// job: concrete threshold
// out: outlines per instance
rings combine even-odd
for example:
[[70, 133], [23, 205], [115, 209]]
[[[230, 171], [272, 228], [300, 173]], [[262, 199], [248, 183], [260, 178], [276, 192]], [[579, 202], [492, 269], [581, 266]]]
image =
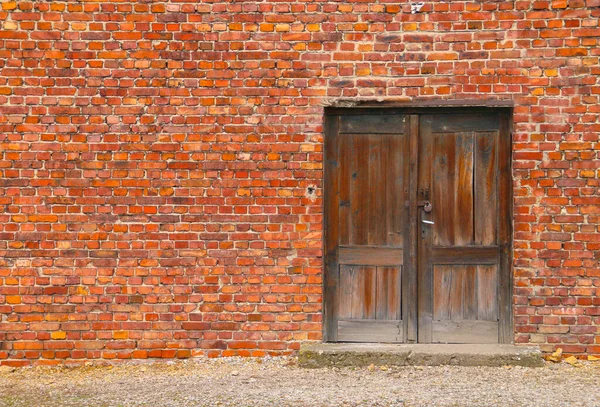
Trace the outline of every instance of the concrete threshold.
[[466, 366], [515, 366], [540, 367], [545, 364], [538, 347], [497, 344], [392, 344], [370, 343], [310, 343], [301, 345], [299, 356], [299, 365], [308, 368], [331, 367], [346, 367], [350, 366], [361, 367], [368, 366], [372, 364], [379, 366], [438, 366], [443, 365]]

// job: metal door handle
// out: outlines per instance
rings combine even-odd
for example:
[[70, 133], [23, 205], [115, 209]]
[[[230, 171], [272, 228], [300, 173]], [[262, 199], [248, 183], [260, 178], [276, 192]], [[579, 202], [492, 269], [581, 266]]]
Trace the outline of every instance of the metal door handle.
[[426, 224], [430, 224], [432, 225], [435, 223], [432, 221], [426, 220], [422, 220], [422, 222]]

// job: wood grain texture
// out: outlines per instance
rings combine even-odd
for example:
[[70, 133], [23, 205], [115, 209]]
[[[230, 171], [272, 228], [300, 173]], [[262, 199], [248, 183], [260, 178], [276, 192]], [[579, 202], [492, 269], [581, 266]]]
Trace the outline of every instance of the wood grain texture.
[[454, 159], [456, 167], [455, 172], [456, 178], [454, 191], [448, 191], [455, 194], [454, 220], [453, 231], [455, 245], [468, 245], [473, 243], [474, 229], [473, 225], [474, 221], [474, 184], [473, 142], [474, 138], [472, 133], [464, 133], [456, 138], [457, 145], [455, 149], [456, 155]]
[[354, 290], [352, 302], [352, 318], [359, 319], [375, 319], [376, 313], [376, 305], [377, 283], [376, 267], [370, 266], [356, 266], [357, 273], [355, 274], [356, 282], [354, 286]]
[[[358, 332], [362, 329], [372, 329], [374, 325], [362, 324], [358, 322], [365, 320], [371, 320], [379, 322], [392, 321], [396, 323], [401, 323], [401, 267], [381, 267], [349, 266], [341, 265], [340, 270], [340, 286], [339, 290], [341, 297], [339, 303], [338, 321], [345, 320], [353, 320], [352, 326], [343, 332], [339, 331], [340, 327], [348, 327], [348, 324], [338, 325], [337, 339], [343, 341], [363, 341], [367, 334], [372, 340], [376, 339], [389, 342], [403, 341], [397, 337], [399, 331], [395, 330], [392, 336], [385, 332]], [[389, 325], [381, 324], [375, 327], [385, 328]], [[356, 337], [349, 336], [357, 333]]]
[[504, 112], [500, 115], [501, 119], [498, 144], [498, 215], [498, 245], [502, 248], [502, 252], [498, 275], [499, 281], [498, 285], [500, 329], [500, 340], [504, 343], [511, 343], [514, 338], [512, 307], [513, 297], [513, 281], [512, 266], [513, 252], [512, 241], [513, 197], [511, 156], [512, 152], [512, 112]]
[[473, 181], [474, 177], [473, 154], [473, 137], [472, 133], [459, 134], [453, 133], [443, 134], [437, 133], [434, 139], [434, 164], [432, 181], [433, 185], [433, 196], [432, 200], [440, 210], [434, 211], [433, 240], [433, 246], [446, 246], [471, 244], [473, 240]]
[[404, 132], [404, 128], [405, 122], [404, 115], [394, 115], [372, 114], [370, 115], [346, 115], [341, 117], [340, 129], [340, 133], [346, 133], [359, 134], [364, 133], [371, 134], [375, 133], [380, 134], [399, 134]]
[[431, 258], [434, 263], [439, 264], [497, 264], [500, 258], [501, 252], [501, 248], [497, 246], [451, 246], [449, 247], [435, 247], [431, 249]]
[[360, 319], [364, 318], [375, 319], [376, 305], [376, 293], [377, 283], [376, 268], [368, 266], [340, 266], [340, 283], [339, 318], [347, 318]]
[[339, 200], [339, 167], [338, 134], [339, 116], [328, 116], [325, 121], [324, 151], [325, 155], [324, 176], [325, 191], [324, 198], [324, 241], [323, 246], [324, 256], [324, 294], [323, 298], [324, 322], [323, 336], [325, 341], [337, 341], [337, 312], [339, 307], [338, 302], [340, 297], [338, 293], [339, 279], [339, 270], [337, 258], [337, 245], [339, 233], [339, 216], [338, 212]]
[[431, 300], [433, 303], [433, 318], [436, 320], [447, 320], [451, 319], [450, 308], [451, 310], [452, 284], [451, 286], [452, 278], [452, 266], [439, 265], [434, 267], [433, 278], [433, 297]]
[[387, 200], [386, 191], [390, 186], [386, 184], [387, 180], [387, 174], [389, 169], [387, 165], [387, 157], [384, 153], [385, 148], [383, 135], [368, 135], [368, 161], [366, 169], [368, 172], [368, 182], [367, 189], [363, 190], [363, 198], [366, 202], [367, 206], [367, 240], [366, 244], [375, 246], [387, 244], [387, 217], [392, 214], [386, 212], [386, 205]]
[[[432, 212], [435, 227], [431, 228], [433, 233], [433, 239], [432, 244], [438, 246], [449, 246], [454, 245], [454, 216], [456, 205], [455, 199], [456, 183], [455, 171], [456, 145], [456, 138], [455, 134], [439, 135], [431, 133], [428, 135], [423, 134], [420, 136], [431, 138], [433, 144], [431, 152], [432, 155], [428, 157], [421, 155], [421, 162], [426, 163], [431, 159], [433, 166], [431, 172], [436, 176], [430, 176], [423, 185], [419, 185], [420, 189], [427, 189], [431, 191], [432, 196], [431, 200], [435, 208]], [[435, 120], [431, 118], [432, 123]], [[420, 176], [423, 171], [421, 169]]]
[[497, 131], [500, 125], [499, 116], [495, 113], [460, 113], [456, 114], [440, 114], [436, 115], [436, 119], [432, 123], [432, 132], [437, 133], [450, 133], [461, 132], [484, 131]]
[[403, 296], [405, 300], [403, 304], [403, 312], [406, 322], [406, 333], [407, 341], [413, 343], [419, 340], [419, 335], [421, 335], [419, 300], [419, 268], [418, 261], [421, 255], [418, 255], [419, 247], [418, 233], [419, 211], [417, 207], [417, 191], [419, 184], [419, 162], [420, 146], [419, 144], [422, 121], [420, 117], [416, 115], [410, 115], [408, 120], [409, 124], [409, 130], [406, 138], [409, 146], [408, 151], [409, 157], [408, 164], [409, 179], [408, 192], [409, 210], [408, 208], [406, 251], [408, 257], [405, 262], [404, 271], [405, 290]]
[[478, 292], [477, 288], [478, 280], [478, 267], [474, 265], [465, 265], [463, 273], [462, 294], [462, 318], [466, 320], [473, 320], [478, 319]]
[[472, 320], [446, 320], [442, 321], [434, 321], [432, 329], [432, 342], [437, 343], [470, 343], [475, 344], [494, 343], [498, 343], [498, 323], [488, 321]]
[[339, 247], [339, 264], [357, 265], [366, 264], [374, 266], [397, 266], [403, 264], [403, 249], [391, 247], [371, 246], [353, 246], [349, 247]]
[[379, 320], [401, 320], [401, 284], [402, 268], [398, 267], [377, 267], [377, 274], [376, 318]]
[[498, 265], [479, 265], [477, 269], [477, 315], [476, 319], [482, 320], [497, 321], [499, 317], [498, 277]]
[[338, 227], [339, 231], [337, 244], [342, 245], [350, 245], [350, 225], [352, 218], [352, 214], [350, 206], [351, 194], [352, 171], [351, 173], [353, 140], [351, 136], [345, 136], [343, 137], [338, 135], [337, 137], [339, 151], [338, 156], [337, 178], [339, 186], [335, 189], [331, 186], [332, 189], [331, 194], [337, 192], [336, 199], [337, 207], [329, 209], [336, 212], [339, 224]]
[[402, 320], [339, 320], [338, 323], [338, 340], [345, 342], [402, 342], [404, 337]]
[[409, 180], [408, 167], [408, 159], [407, 155], [409, 150], [406, 136], [393, 135], [387, 137], [387, 141], [386, 152], [388, 156], [388, 183], [390, 187], [386, 189], [386, 212], [390, 213], [387, 217], [387, 233], [388, 237], [387, 244], [394, 247], [403, 247], [404, 245], [407, 227], [405, 207], [398, 204], [400, 198], [402, 203], [407, 199], [406, 192]]
[[434, 299], [434, 319], [438, 320], [457, 319], [483, 319], [493, 321], [498, 321], [497, 271], [497, 265], [434, 265]]
[[349, 244], [359, 246], [368, 244], [368, 230], [369, 226], [368, 211], [370, 199], [369, 188], [369, 136], [352, 135], [350, 139], [352, 143], [350, 174], [344, 174], [343, 177], [350, 177], [350, 217]]
[[351, 266], [341, 265], [340, 270], [340, 285], [339, 318], [346, 318], [359, 319], [363, 318], [372, 319], [400, 319], [401, 312], [400, 308], [401, 298], [400, 292], [401, 280], [401, 267], [393, 267]]
[[339, 215], [339, 245], [350, 246], [402, 246], [404, 229], [402, 217], [402, 206], [398, 204], [404, 197], [404, 152], [402, 135], [374, 134], [349, 134], [340, 136]]
[[498, 139], [497, 132], [483, 133], [479, 132], [475, 134], [475, 152], [474, 197], [474, 243], [478, 245], [495, 245], [497, 241], [497, 230], [498, 214], [497, 210], [498, 202], [498, 190], [497, 145]]

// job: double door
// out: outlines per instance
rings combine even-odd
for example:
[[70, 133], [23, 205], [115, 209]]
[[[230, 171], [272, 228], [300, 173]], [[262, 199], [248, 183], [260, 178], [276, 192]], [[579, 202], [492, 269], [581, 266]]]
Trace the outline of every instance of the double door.
[[510, 110], [472, 109], [464, 110], [341, 109], [330, 111], [326, 118], [325, 145], [325, 214], [324, 337], [325, 341], [354, 342], [489, 343], [507, 343], [512, 341], [511, 306], [511, 245]]

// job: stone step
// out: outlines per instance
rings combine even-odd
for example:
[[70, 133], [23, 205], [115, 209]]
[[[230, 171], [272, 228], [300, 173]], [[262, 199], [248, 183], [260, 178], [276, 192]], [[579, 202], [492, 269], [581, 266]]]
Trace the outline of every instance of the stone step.
[[299, 354], [299, 365], [308, 368], [331, 367], [363, 367], [373, 364], [379, 366], [434, 366], [445, 365], [468, 366], [514, 366], [541, 367], [545, 363], [542, 357], [539, 348], [530, 346], [519, 346], [500, 344], [392, 344], [370, 343], [309, 343], [302, 345]]

